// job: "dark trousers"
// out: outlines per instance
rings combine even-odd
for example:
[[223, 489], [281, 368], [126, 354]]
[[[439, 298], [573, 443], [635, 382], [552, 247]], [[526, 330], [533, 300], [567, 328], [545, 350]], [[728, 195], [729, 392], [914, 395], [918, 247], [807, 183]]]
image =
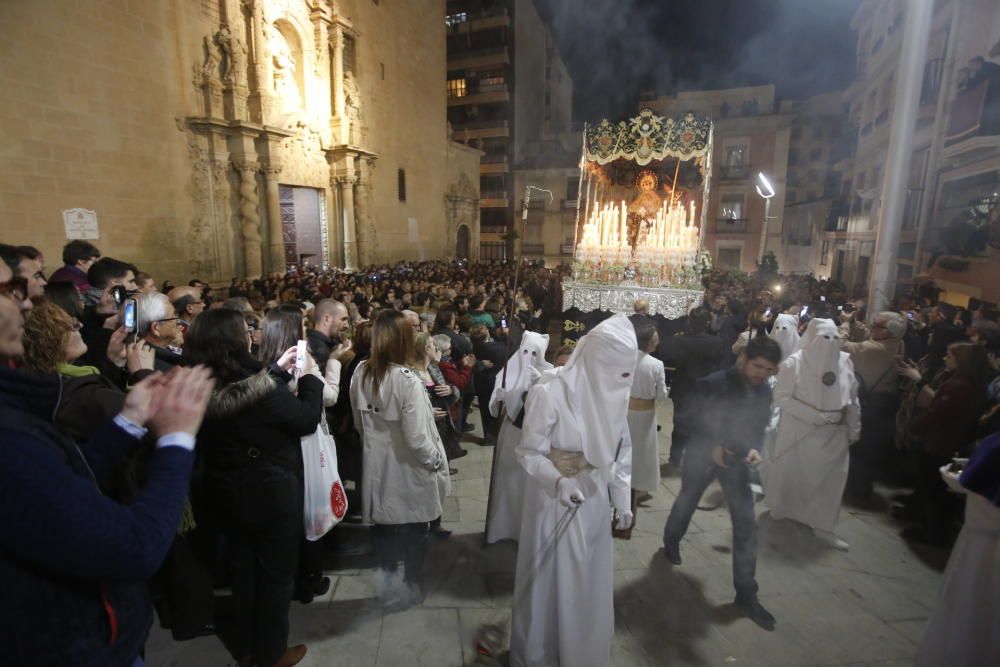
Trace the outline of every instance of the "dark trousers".
[[213, 579], [207, 567], [196, 555], [187, 535], [177, 535], [160, 570], [151, 583], [151, 588], [162, 595], [157, 610], [161, 617], [161, 625], [169, 626], [175, 635], [182, 635], [202, 630], [206, 626], [214, 623], [214, 602]]
[[681, 490], [672, 508], [664, 530], [664, 543], [677, 544], [685, 534], [692, 516], [706, 487], [717, 477], [727, 499], [733, 528], [733, 580], [738, 596], [751, 599], [756, 595], [758, 588], [755, 578], [757, 541], [757, 530], [748, 467], [741, 462], [733, 462], [726, 468], [719, 467], [712, 461], [709, 448], [698, 446], [686, 451], [681, 469], [682, 483]]
[[674, 410], [673, 415], [673, 429], [671, 437], [670, 462], [676, 465], [681, 465], [684, 450], [690, 437], [689, 424], [691, 420], [691, 401], [682, 396], [672, 396]]
[[374, 524], [371, 529], [371, 538], [381, 569], [390, 572], [397, 572], [400, 560], [404, 565], [404, 580], [411, 585], [418, 586], [422, 585], [424, 564], [427, 546], [428, 522], [420, 523], [394, 524]]
[[862, 410], [860, 440], [851, 447], [849, 462], [849, 472], [846, 490], [848, 494], [861, 498], [871, 495], [874, 483], [884, 472], [886, 462], [894, 446], [894, 442], [898, 402], [894, 396], [875, 396]]
[[300, 477], [287, 470], [270, 466], [229, 474], [219, 479], [216, 485], [223, 529], [229, 541], [235, 621], [234, 645], [236, 657], [253, 656], [257, 665], [268, 666], [276, 664], [286, 650], [289, 630], [288, 614], [293, 592], [300, 545], [303, 534], [303, 483]]

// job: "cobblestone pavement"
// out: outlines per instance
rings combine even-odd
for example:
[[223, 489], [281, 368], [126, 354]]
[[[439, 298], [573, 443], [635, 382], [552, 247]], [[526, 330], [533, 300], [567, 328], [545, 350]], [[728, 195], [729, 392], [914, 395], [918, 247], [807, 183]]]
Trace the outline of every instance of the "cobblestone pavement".
[[[767, 633], [735, 612], [731, 579], [731, 529], [726, 508], [697, 512], [681, 548], [685, 564], [671, 568], [661, 553], [661, 532], [681, 482], [675, 474], [665, 477], [660, 490], [640, 512], [631, 541], [616, 540], [615, 634], [611, 662], [617, 667], [734, 665], [738, 667], [910, 666], [937, 592], [947, 554], [938, 550], [917, 551], [898, 538], [898, 527], [888, 517], [888, 491], [880, 490], [882, 508], [863, 511], [844, 507], [838, 532], [852, 546], [848, 554], [824, 548], [803, 525], [773, 521], [764, 506], [757, 506], [760, 531], [758, 569], [761, 602], [777, 617], [777, 630]], [[481, 548], [492, 449], [467, 442], [470, 455], [456, 462], [453, 495], [447, 499], [444, 522], [454, 533], [450, 540], [432, 539], [427, 561], [427, 598], [423, 606], [394, 614], [383, 614], [375, 599], [369, 558], [330, 563], [331, 592], [307, 605], [292, 603], [290, 644], [305, 642], [310, 649], [301, 667], [408, 667], [413, 666], [458, 667], [474, 661], [473, 638], [481, 624], [509, 620], [515, 548], [507, 543]], [[216, 636], [176, 644], [168, 632], [155, 628], [146, 649], [149, 667], [221, 667], [235, 662]], [[661, 459], [667, 456], [671, 414], [669, 404], [658, 409], [663, 430], [660, 440]], [[712, 507], [722, 500], [721, 490], [713, 483], [702, 502]], [[360, 528], [346, 525], [337, 529], [361, 534]]]

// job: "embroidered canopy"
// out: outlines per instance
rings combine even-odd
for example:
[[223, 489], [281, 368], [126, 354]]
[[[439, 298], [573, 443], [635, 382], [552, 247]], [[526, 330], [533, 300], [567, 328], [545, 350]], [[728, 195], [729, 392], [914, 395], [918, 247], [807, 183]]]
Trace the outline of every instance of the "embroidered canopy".
[[685, 160], [705, 156], [711, 147], [712, 123], [709, 118], [697, 119], [692, 111], [677, 119], [658, 116], [650, 109], [642, 109], [637, 117], [614, 124], [606, 119], [595, 125], [586, 125], [584, 148], [585, 158], [589, 161], [604, 165], [618, 159], [626, 159], [642, 165], [669, 157]]

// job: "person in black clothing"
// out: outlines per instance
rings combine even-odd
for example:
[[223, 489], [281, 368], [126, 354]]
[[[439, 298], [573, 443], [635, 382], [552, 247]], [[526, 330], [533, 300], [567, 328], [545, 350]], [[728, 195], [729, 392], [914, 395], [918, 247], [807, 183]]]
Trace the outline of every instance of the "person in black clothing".
[[680, 466], [685, 446], [690, 437], [691, 423], [694, 417], [691, 398], [696, 380], [718, 370], [723, 367], [727, 351], [719, 337], [708, 332], [710, 316], [706, 310], [699, 308], [689, 313], [687, 334], [671, 337], [665, 344], [665, 364], [674, 368], [670, 394], [674, 407], [674, 427], [671, 441], [670, 462], [676, 466]]
[[321, 369], [325, 369], [327, 362], [336, 349], [335, 358], [340, 359], [351, 347], [349, 341], [345, 343], [341, 338], [351, 325], [347, 308], [341, 303], [332, 299], [323, 299], [317, 303], [313, 312], [313, 326], [307, 333], [310, 352]]
[[[146, 583], [159, 567], [178, 529], [193, 464], [195, 437], [212, 387], [208, 372], [203, 369], [183, 369], [168, 377], [158, 376], [133, 387], [117, 416], [95, 431], [85, 445], [77, 446], [51, 422], [60, 402], [62, 379], [56, 375], [44, 375], [0, 366], [0, 477], [5, 515], [0, 535], [0, 587], [3, 591], [0, 619], [4, 637], [3, 664], [40, 666], [129, 667], [136, 665], [153, 618]], [[120, 504], [102, 494], [99, 487], [112, 476], [149, 427], [158, 437], [145, 486], [129, 504]]]
[[737, 592], [736, 604], [756, 623], [766, 630], [774, 630], [774, 619], [757, 600], [756, 565], [757, 530], [750, 481], [750, 468], [760, 463], [765, 429], [771, 414], [772, 391], [767, 381], [777, 373], [782, 351], [776, 341], [765, 337], [751, 339], [735, 365], [697, 380], [691, 397], [696, 416], [691, 423], [691, 437], [682, 466], [682, 488], [672, 508], [664, 530], [664, 553], [673, 565], [681, 565], [679, 544], [685, 533], [700, 498], [712, 480], [718, 478], [727, 500], [733, 527], [733, 580]]
[[494, 388], [498, 372], [503, 368], [507, 358], [507, 346], [492, 339], [487, 328], [482, 325], [475, 325], [470, 331], [470, 337], [473, 347], [473, 351], [477, 360], [473, 370], [475, 389], [480, 409], [485, 445], [490, 446], [495, 445], [499, 434], [500, 420], [491, 415], [488, 407]]
[[250, 335], [243, 316], [234, 310], [220, 309], [203, 312], [192, 325], [184, 348], [184, 363], [203, 363], [212, 370], [219, 385], [212, 398], [199, 438], [204, 444], [207, 491], [231, 552], [234, 604], [236, 611], [234, 649], [240, 665], [287, 667], [298, 663], [307, 652], [304, 645], [287, 648], [289, 626], [288, 613], [293, 591], [300, 541], [303, 534], [303, 466], [300, 438], [316, 431], [323, 408], [323, 381], [305, 369], [298, 376], [297, 396], [287, 389], [295, 359], [295, 347], [288, 349], [275, 365], [266, 369], [250, 355]]

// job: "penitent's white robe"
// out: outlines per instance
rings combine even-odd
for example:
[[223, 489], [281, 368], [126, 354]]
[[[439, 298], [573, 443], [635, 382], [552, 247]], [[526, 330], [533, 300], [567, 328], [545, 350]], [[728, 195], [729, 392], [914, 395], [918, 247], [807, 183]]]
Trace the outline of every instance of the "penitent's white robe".
[[631, 448], [627, 427], [623, 429], [617, 463], [583, 472], [577, 478], [587, 499], [575, 510], [561, 505], [555, 492], [560, 474], [546, 455], [553, 448], [582, 452], [580, 437], [561, 382], [554, 380], [537, 384], [529, 393], [521, 443], [516, 453], [528, 476], [524, 491], [523, 516], [517, 564], [512, 624], [510, 667], [607, 667], [610, 663], [610, 649], [614, 626], [613, 593], [614, 586], [613, 547], [611, 532], [612, 511], [608, 501], [609, 491], [627, 505], [630, 488]]
[[771, 507], [774, 518], [790, 518], [821, 531], [832, 532], [837, 522], [848, 471], [849, 444], [857, 440], [860, 434], [860, 407], [857, 396], [857, 385], [849, 355], [840, 352], [838, 380], [849, 383], [850, 400], [844, 408], [841, 424], [821, 424], [822, 412], [796, 397], [796, 384], [800, 377], [802, 360], [799, 352], [782, 362], [774, 391], [774, 403], [780, 410], [773, 450], [765, 449], [765, 463], [761, 468], [766, 504]]
[[[628, 410], [628, 425], [633, 449], [632, 456], [632, 488], [649, 493], [655, 492], [661, 483], [656, 411], [655, 407], [649, 410]], [[662, 401], [669, 397], [665, 383], [664, 365], [661, 361], [644, 352], [640, 352], [631, 391], [631, 398]]]
[[504, 409], [495, 452], [496, 460], [493, 480], [490, 486], [489, 514], [486, 524], [487, 530], [486, 535], [487, 543], [491, 544], [504, 539], [518, 540], [521, 524], [524, 490], [527, 478], [527, 474], [517, 459], [516, 450], [521, 441], [522, 429], [514, 425], [513, 420], [518, 415], [508, 415]]

